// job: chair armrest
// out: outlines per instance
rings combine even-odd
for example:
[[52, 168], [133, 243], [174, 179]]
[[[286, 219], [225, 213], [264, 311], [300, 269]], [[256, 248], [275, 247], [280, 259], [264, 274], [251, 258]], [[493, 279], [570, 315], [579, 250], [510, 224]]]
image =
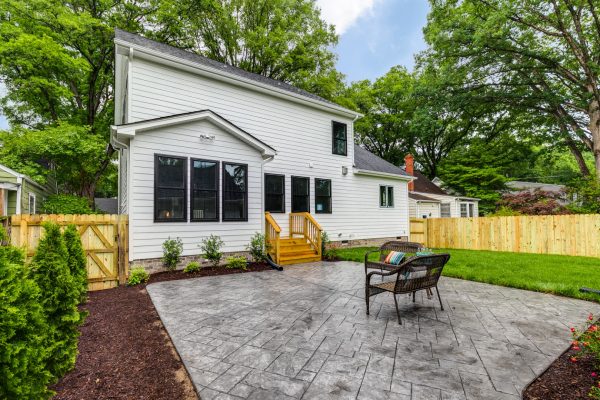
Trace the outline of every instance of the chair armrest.
[[368, 261], [368, 256], [373, 253], [381, 252], [381, 250], [379, 249], [375, 250], [368, 251], [365, 255], [364, 259], [365, 265]]

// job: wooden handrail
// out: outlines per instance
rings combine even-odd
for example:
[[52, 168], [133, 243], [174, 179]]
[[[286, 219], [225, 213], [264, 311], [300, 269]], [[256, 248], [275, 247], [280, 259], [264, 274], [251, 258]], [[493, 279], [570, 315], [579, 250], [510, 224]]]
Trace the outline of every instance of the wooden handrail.
[[296, 234], [301, 235], [309, 242], [320, 257], [322, 257], [322, 229], [320, 225], [309, 212], [289, 213], [290, 222], [289, 227], [291, 237]]
[[280, 264], [280, 236], [281, 228], [274, 219], [269, 212], [265, 212], [265, 244], [267, 247], [267, 252], [271, 257], [276, 264]]

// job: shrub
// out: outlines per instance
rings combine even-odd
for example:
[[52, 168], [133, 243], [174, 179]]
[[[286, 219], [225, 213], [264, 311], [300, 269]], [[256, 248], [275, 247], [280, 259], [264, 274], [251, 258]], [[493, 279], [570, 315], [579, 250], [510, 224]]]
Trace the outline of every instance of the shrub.
[[218, 266], [222, 258], [223, 254], [221, 251], [221, 249], [224, 243], [219, 236], [212, 234], [208, 237], [203, 239], [200, 248], [203, 253], [203, 257], [210, 261], [213, 266]]
[[200, 271], [201, 267], [199, 263], [194, 261], [189, 263], [188, 264], [184, 269], [183, 272], [186, 273], [192, 273]]
[[[20, 253], [17, 249], [11, 246], [2, 246], [0, 254], [0, 341], [2, 348], [0, 359], [0, 399], [43, 399], [51, 397], [52, 392], [47, 389], [47, 385], [52, 381], [52, 375], [45, 369], [49, 354], [47, 347], [49, 330], [40, 300], [40, 290], [34, 280], [30, 278], [24, 265], [24, 259], [21, 252], [20, 261], [13, 258]], [[0, 227], [0, 236], [5, 234], [1, 226]]]
[[256, 262], [261, 262], [266, 260], [268, 251], [268, 245], [265, 240], [265, 235], [257, 232], [252, 236], [250, 243], [246, 248], [249, 252], [253, 261]]
[[64, 231], [63, 236], [67, 250], [68, 256], [67, 262], [71, 273], [75, 281], [79, 286], [80, 296], [80, 302], [85, 302], [87, 298], [88, 282], [87, 269], [86, 265], [87, 263], [85, 254], [82, 245], [79, 233], [75, 225], [69, 225]]
[[176, 267], [180, 259], [180, 257], [183, 251], [183, 246], [182, 242], [180, 238], [172, 239], [169, 237], [163, 244], [163, 261], [165, 265], [168, 270], [174, 270]]
[[335, 260], [338, 256], [338, 250], [337, 245], [332, 242], [326, 232], [322, 232], [321, 238], [322, 244], [322, 258], [326, 260]]
[[41, 206], [40, 211], [45, 214], [97, 214], [91, 207], [88, 199], [79, 196], [68, 194], [56, 194], [48, 196], [48, 197]]
[[501, 208], [504, 207], [526, 215], [551, 215], [572, 214], [565, 206], [560, 204], [560, 200], [564, 197], [564, 194], [552, 192], [537, 189], [533, 191], [525, 191], [514, 194], [504, 194], [501, 200], [497, 203]]
[[226, 267], [232, 269], [238, 269], [247, 270], [247, 259], [243, 256], [229, 256], [231, 257], [227, 257], [226, 263]]
[[130, 286], [134, 286], [139, 284], [148, 282], [148, 281], [150, 277], [148, 273], [143, 267], [139, 266], [134, 266], [131, 270], [128, 278], [127, 285]]
[[67, 249], [58, 225], [47, 222], [43, 224], [45, 233], [39, 244], [31, 264], [32, 275], [41, 291], [40, 303], [45, 312], [49, 327], [49, 332], [46, 347], [50, 355], [47, 364], [47, 368], [54, 377], [58, 378], [74, 367], [77, 351], [78, 327], [83, 321], [83, 317], [79, 312], [77, 306], [80, 299], [80, 285], [74, 281], [67, 263], [68, 257]]
[[510, 216], [518, 216], [523, 215], [522, 213], [506, 206], [501, 206], [494, 212], [490, 214], [485, 215], [491, 217]]

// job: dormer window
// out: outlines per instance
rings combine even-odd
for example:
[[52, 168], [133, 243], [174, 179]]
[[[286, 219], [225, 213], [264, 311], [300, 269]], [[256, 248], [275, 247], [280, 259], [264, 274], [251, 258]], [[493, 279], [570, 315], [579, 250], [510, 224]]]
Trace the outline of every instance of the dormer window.
[[333, 121], [332, 124], [332, 154], [347, 156], [347, 125], [339, 122]]

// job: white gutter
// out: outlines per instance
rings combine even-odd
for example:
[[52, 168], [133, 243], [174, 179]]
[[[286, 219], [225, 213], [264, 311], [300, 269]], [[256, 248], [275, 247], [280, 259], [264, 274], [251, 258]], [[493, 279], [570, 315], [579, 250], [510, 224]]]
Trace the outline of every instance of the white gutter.
[[22, 193], [22, 186], [23, 178], [21, 177], [17, 177], [17, 183], [18, 185], [17, 190], [16, 209], [15, 213], [18, 215], [21, 214]]
[[210, 67], [154, 50], [119, 39], [115, 39], [115, 44], [135, 50], [136, 57], [142, 58], [168, 65], [201, 75], [233, 84], [286, 99], [345, 116], [357, 118], [364, 115], [350, 110], [337, 105], [328, 103], [314, 99], [292, 92], [229, 73]]
[[412, 176], [399, 175], [395, 174], [376, 171], [367, 170], [359, 169], [354, 168], [353, 173], [359, 175], [363, 175], [367, 176], [380, 177], [395, 179], [401, 180], [409, 182], [415, 180], [416, 178]]

